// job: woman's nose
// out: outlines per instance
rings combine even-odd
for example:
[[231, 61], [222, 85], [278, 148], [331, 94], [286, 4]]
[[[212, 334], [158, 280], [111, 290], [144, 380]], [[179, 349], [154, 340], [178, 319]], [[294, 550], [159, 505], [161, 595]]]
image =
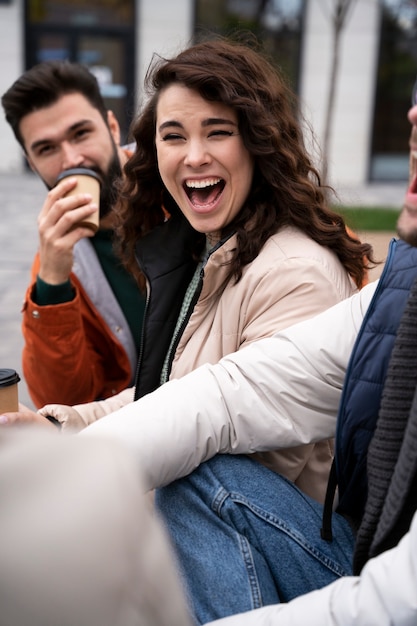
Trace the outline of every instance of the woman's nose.
[[201, 140], [189, 140], [186, 145], [186, 152], [184, 160], [184, 163], [192, 167], [200, 167], [210, 161], [210, 156], [205, 142]]

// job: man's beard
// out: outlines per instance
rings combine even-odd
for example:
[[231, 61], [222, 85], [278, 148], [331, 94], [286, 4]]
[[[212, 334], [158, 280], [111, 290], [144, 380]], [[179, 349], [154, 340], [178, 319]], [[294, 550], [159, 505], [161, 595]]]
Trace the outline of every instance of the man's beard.
[[[93, 166], [88, 166], [89, 169], [95, 172], [99, 175], [101, 183], [100, 196], [100, 204], [99, 208], [100, 212], [100, 220], [109, 214], [114, 206], [118, 196], [117, 183], [120, 179], [122, 175], [122, 171], [116, 145], [111, 137], [113, 150], [112, 153], [112, 157], [106, 172], [105, 174], [100, 168]], [[54, 187], [50, 185], [37, 172], [43, 182], [49, 191]]]
[[401, 223], [397, 223], [397, 233], [400, 238], [410, 245], [414, 247], [417, 247], [417, 228], [412, 230], [408, 229], [403, 229]]
[[90, 169], [97, 172], [102, 180], [102, 184], [100, 192], [100, 220], [110, 213], [117, 199], [118, 194], [117, 183], [120, 180], [122, 172], [119, 158], [116, 147], [114, 144], [113, 155], [106, 173], [103, 173], [99, 168], [91, 167]]
[[411, 206], [405, 203], [397, 220], [396, 228], [398, 236], [411, 246], [417, 247], [417, 207]]

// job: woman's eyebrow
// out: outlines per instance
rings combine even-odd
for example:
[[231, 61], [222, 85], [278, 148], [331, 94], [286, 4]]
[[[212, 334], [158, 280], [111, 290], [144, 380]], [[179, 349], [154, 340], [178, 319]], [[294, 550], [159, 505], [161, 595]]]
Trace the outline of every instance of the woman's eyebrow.
[[208, 118], [202, 122], [202, 126], [219, 125], [232, 125], [237, 126], [237, 124], [235, 121], [224, 118]]
[[169, 127], [175, 127], [182, 128], [183, 126], [180, 122], [173, 120], [169, 120], [165, 122], [164, 122], [160, 125], [158, 129], [160, 133], [164, 128]]
[[[237, 123], [235, 121], [224, 118], [208, 118], [203, 121], [201, 125], [205, 127], [213, 125], [230, 125], [237, 126]], [[181, 123], [175, 120], [169, 120], [162, 123], [158, 128], [159, 132], [163, 131], [166, 127], [173, 127], [182, 128], [183, 126]]]

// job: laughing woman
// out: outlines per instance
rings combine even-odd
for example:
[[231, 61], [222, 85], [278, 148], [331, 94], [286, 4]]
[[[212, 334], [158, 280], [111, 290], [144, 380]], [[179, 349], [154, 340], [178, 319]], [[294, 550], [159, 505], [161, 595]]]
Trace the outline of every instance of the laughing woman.
[[[371, 247], [348, 234], [343, 218], [327, 207], [328, 188], [322, 186], [319, 175], [305, 149], [295, 96], [282, 76], [260, 52], [245, 44], [218, 39], [195, 44], [169, 60], [155, 56], [144, 83], [150, 97], [130, 129], [137, 148], [125, 166], [118, 207], [117, 245], [122, 260], [148, 294], [134, 392], [136, 400], [170, 379], [178, 378], [205, 363], [215, 363], [224, 356], [306, 318], [311, 317], [354, 293], [365, 281], [368, 259], [372, 260]], [[113, 398], [72, 408], [48, 404], [39, 413], [55, 417], [64, 427], [79, 429], [133, 400], [133, 390], [129, 389]], [[308, 462], [302, 453], [303, 474], [315, 460], [313, 454]], [[268, 453], [260, 460], [275, 467], [275, 460]], [[322, 486], [314, 485], [313, 494], [322, 498]]]
[[[120, 225], [116, 228], [119, 252], [124, 262], [148, 293], [135, 388], [135, 400], [171, 378], [179, 378], [204, 363], [214, 363], [224, 356], [296, 322], [312, 316], [352, 294], [365, 281], [367, 259], [372, 259], [371, 248], [348, 234], [343, 219], [326, 205], [327, 192], [305, 149], [295, 96], [280, 74], [260, 52], [245, 44], [218, 39], [195, 44], [169, 60], [155, 56], [144, 83], [150, 96], [131, 128], [137, 149], [125, 166], [119, 204], [116, 208]], [[40, 412], [54, 416], [66, 427], [81, 428], [132, 400], [132, 389], [107, 400], [63, 412], [55, 405], [48, 405]]]
[[[370, 247], [348, 236], [343, 219], [328, 208], [325, 191], [305, 149], [294, 96], [281, 76], [262, 55], [247, 46], [217, 39], [189, 47], [171, 60], [157, 58], [150, 66], [146, 81], [150, 98], [132, 128], [137, 150], [125, 168], [125, 181], [121, 196], [119, 237], [121, 252], [127, 266], [134, 272], [140, 267], [148, 282], [148, 304], [135, 392], [137, 399], [170, 378], [177, 378], [206, 362], [214, 363], [223, 356], [295, 322], [311, 316], [350, 295], [363, 282], [366, 272], [364, 258], [371, 255]], [[143, 224], [153, 228], [158, 220], [160, 224], [143, 238]], [[161, 200], [170, 220], [161, 209]]]

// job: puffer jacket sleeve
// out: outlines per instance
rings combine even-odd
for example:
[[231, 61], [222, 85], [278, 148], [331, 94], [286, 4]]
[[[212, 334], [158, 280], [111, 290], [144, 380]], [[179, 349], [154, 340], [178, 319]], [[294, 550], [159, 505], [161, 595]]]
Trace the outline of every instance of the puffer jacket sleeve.
[[396, 548], [392, 549], [369, 561], [363, 570], [360, 577], [345, 577], [320, 590], [299, 597], [287, 604], [275, 605], [211, 622], [206, 626], [264, 626], [348, 626], [410, 626], [417, 623], [417, 516], [415, 513], [410, 532], [405, 535]]
[[130, 387], [116, 395], [103, 401], [98, 401], [72, 406], [54, 404], [46, 405], [37, 412], [45, 416], [51, 416], [61, 424], [62, 430], [68, 430], [74, 433], [81, 430], [96, 420], [100, 419], [105, 415], [115, 411], [133, 401], [134, 393], [134, 387]]
[[316, 317], [295, 325], [269, 338], [258, 341], [212, 365], [206, 365], [177, 380], [170, 381], [152, 393], [95, 422], [81, 432], [81, 436], [101, 434], [120, 439], [133, 448], [142, 464], [148, 488], [152, 489], [166, 484], [193, 471], [199, 464], [219, 453], [251, 453], [257, 451], [274, 450], [334, 437], [337, 412], [348, 361], [365, 312], [375, 289], [375, 282]]

